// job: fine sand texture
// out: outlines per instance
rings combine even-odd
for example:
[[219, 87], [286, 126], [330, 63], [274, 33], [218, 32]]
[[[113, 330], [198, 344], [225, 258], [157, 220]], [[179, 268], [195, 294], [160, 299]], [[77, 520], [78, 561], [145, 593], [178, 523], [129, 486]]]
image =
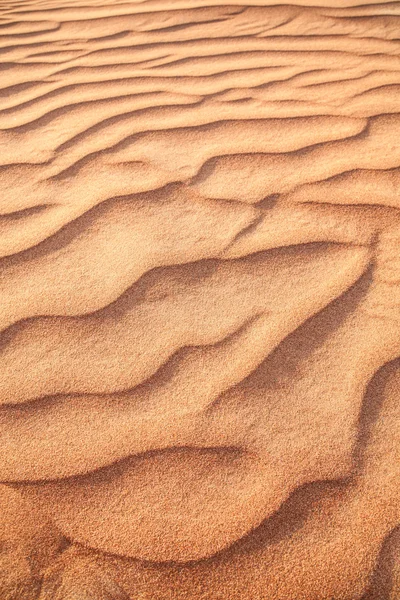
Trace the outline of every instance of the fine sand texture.
[[289, 5], [272, 0], [34, 0], [0, 0], [0, 600], [400, 600], [400, 2], [336, 0], [293, 0]]

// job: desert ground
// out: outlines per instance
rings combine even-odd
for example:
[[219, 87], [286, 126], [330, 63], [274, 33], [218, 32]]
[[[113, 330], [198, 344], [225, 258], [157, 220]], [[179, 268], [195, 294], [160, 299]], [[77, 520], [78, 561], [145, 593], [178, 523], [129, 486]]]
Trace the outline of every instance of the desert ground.
[[0, 0], [0, 600], [398, 600], [400, 596], [400, 2], [312, 0], [228, 0]]

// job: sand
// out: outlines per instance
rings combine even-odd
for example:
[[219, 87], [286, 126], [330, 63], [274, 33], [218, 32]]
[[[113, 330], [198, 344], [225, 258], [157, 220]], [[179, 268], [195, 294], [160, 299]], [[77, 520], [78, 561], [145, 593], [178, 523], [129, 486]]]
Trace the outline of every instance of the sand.
[[293, 0], [288, 5], [268, 0], [58, 0], [2, 0], [0, 12], [0, 599], [12, 600], [398, 600], [400, 588], [400, 2]]

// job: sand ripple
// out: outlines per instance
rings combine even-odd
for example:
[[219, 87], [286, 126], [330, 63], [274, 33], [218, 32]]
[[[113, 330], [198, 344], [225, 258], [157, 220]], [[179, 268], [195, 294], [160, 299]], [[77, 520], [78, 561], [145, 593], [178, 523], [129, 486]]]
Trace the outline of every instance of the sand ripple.
[[[142, 599], [277, 600], [394, 600], [399, 596], [400, 332], [400, 3], [302, 0], [283, 6], [270, 1], [172, 0], [99, 1], [9, 0], [0, 7], [0, 188], [0, 482], [0, 505], [6, 507], [4, 533], [0, 535], [0, 594], [8, 600], [91, 598], [95, 600]], [[15, 525], [31, 510], [26, 528]]]

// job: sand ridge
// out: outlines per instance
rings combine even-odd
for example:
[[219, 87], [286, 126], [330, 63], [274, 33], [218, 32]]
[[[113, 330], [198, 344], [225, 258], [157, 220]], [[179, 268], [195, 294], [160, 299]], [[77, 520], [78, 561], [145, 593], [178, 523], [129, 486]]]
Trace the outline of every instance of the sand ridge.
[[[96, 600], [159, 599], [394, 600], [399, 593], [398, 540], [400, 293], [400, 87], [399, 2], [295, 1], [285, 5], [274, 1], [160, 0], [113, 2], [90, 0], [12, 0], [0, 6], [0, 298], [0, 507], [4, 507], [4, 534], [0, 532], [0, 591], [7, 600], [89, 597]], [[29, 514], [26, 527], [11, 524]]]

